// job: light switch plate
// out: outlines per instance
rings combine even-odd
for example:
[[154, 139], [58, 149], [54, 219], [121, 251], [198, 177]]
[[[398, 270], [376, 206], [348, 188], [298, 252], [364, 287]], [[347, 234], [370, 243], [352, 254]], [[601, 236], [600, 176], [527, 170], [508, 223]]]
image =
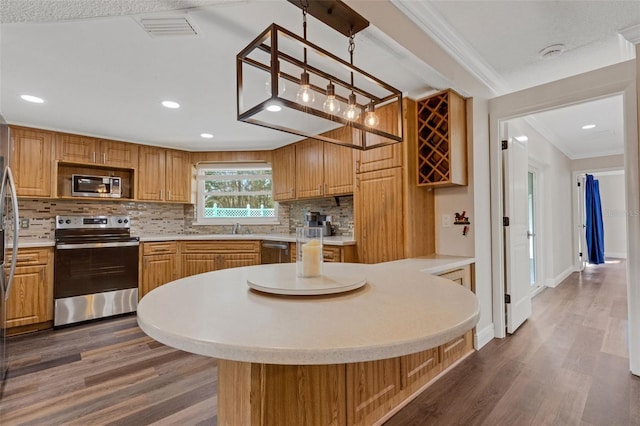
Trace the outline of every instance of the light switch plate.
[[452, 225], [452, 216], [449, 214], [443, 214], [442, 217], [442, 226], [446, 228], [450, 228]]

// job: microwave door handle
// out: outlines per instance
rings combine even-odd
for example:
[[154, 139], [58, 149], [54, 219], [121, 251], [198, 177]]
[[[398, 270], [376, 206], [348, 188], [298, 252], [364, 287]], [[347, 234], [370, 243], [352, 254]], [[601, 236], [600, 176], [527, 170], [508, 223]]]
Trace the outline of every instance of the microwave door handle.
[[[8, 300], [9, 295], [14, 276], [15, 274], [16, 262], [18, 254], [19, 226], [19, 214], [17, 197], [15, 189], [15, 184], [11, 170], [8, 166], [5, 173], [7, 183], [9, 183], [11, 199], [13, 210], [14, 228], [13, 243], [12, 256], [9, 274], [6, 284], [5, 300]], [[3, 192], [3, 199], [4, 197], [4, 190]]]

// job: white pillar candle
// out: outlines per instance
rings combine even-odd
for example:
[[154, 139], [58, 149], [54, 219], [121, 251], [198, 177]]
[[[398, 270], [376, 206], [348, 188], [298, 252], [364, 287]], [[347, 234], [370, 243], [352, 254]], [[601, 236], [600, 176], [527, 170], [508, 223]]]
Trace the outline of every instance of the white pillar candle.
[[319, 240], [314, 239], [302, 245], [302, 251], [303, 277], [313, 277], [321, 275], [322, 251], [322, 245]]

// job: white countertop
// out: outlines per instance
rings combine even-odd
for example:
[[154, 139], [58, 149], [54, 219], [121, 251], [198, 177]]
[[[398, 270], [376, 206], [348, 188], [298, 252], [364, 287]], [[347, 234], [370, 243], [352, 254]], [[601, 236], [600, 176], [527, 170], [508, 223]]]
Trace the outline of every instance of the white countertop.
[[[295, 234], [206, 234], [202, 235], [198, 234], [167, 234], [165, 235], [150, 235], [140, 236], [140, 242], [147, 242], [170, 241], [197, 240], [259, 240], [278, 241], [295, 242], [296, 238]], [[335, 245], [344, 246], [357, 244], [353, 236], [328, 236], [323, 238], [323, 243], [327, 245]]]
[[[164, 285], [152, 291], [141, 300], [138, 307], [138, 323], [147, 334], [164, 344], [198, 354], [237, 361], [294, 365], [299, 364], [332, 364], [376, 360], [409, 354], [437, 346], [465, 333], [478, 322], [479, 306], [476, 296], [467, 289], [448, 280], [419, 271], [421, 266], [428, 264], [428, 259], [410, 259], [371, 265], [362, 264], [326, 263], [323, 267], [366, 276], [367, 284], [357, 290], [339, 295], [323, 296], [284, 296], [268, 295], [249, 289], [246, 278], [271, 268], [287, 268], [295, 275], [295, 264], [262, 265], [222, 270], [188, 277]], [[439, 263], [445, 260], [430, 259]]]

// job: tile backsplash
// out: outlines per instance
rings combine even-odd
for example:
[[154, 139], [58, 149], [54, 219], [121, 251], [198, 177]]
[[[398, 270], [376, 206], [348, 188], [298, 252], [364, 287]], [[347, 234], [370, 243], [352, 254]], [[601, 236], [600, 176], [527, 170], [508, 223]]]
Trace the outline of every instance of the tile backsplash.
[[[63, 200], [31, 199], [19, 199], [20, 218], [29, 218], [29, 227], [20, 231], [21, 238], [38, 239], [54, 239], [55, 215], [130, 215], [132, 233], [138, 236], [172, 234], [223, 234], [230, 233], [233, 221], [231, 219], [228, 225], [195, 225], [195, 212], [194, 205], [142, 202]], [[295, 227], [303, 224], [305, 211], [318, 211], [323, 214], [331, 215], [333, 220], [332, 225], [334, 235], [353, 235], [353, 196], [339, 197], [339, 205], [334, 198], [307, 200], [278, 204], [279, 225], [247, 225], [241, 228], [241, 232], [260, 233], [295, 233]]]

